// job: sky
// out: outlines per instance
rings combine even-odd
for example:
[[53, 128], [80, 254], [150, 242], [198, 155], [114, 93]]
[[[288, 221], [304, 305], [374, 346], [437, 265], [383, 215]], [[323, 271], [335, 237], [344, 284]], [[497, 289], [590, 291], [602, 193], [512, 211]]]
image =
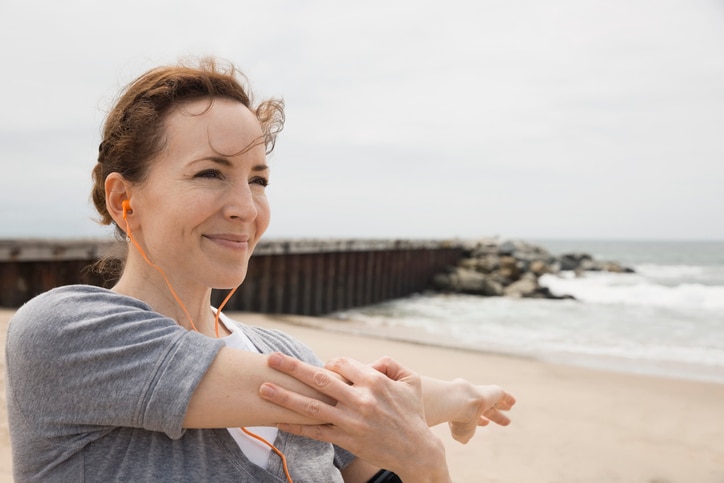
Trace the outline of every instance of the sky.
[[257, 98], [279, 97], [285, 100], [287, 123], [270, 158], [272, 221], [266, 238], [335, 238], [472, 239], [494, 236], [525, 239], [724, 239], [724, 0], [518, 0], [280, 1], [209, 0], [197, 1], [0, 0], [0, 106], [0, 238], [36, 237], [73, 238], [108, 236], [110, 230], [95, 223], [89, 195], [103, 118], [121, 88], [148, 69], [187, 57], [212, 55], [231, 61], [247, 75]]

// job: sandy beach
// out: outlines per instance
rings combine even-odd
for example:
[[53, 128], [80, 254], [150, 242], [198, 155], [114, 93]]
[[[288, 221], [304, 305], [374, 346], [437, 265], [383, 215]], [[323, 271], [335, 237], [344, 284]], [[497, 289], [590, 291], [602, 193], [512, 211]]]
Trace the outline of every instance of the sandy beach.
[[[299, 317], [279, 317], [232, 313], [231, 316], [248, 323], [282, 330], [300, 339], [313, 348], [322, 359], [344, 354], [366, 362], [388, 354], [418, 372], [437, 378], [462, 377], [475, 382], [500, 384], [517, 397], [518, 403], [510, 415], [514, 422], [507, 428], [484, 427], [469, 444], [462, 445], [452, 440], [444, 424], [433, 429], [445, 443], [451, 471], [455, 482], [567, 482], [724, 483], [724, 385], [608, 372], [546, 363], [534, 360], [471, 352], [340, 331], [345, 325], [333, 320]], [[3, 389], [0, 393], [0, 481], [12, 481], [10, 445], [5, 407], [4, 369], [2, 375]], [[4, 340], [12, 310], [0, 310], [0, 330], [4, 363]]]

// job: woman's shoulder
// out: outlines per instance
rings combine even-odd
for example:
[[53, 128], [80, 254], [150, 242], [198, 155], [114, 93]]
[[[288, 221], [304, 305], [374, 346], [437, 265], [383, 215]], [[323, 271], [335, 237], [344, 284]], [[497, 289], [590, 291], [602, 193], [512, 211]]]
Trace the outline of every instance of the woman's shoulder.
[[36, 296], [26, 303], [23, 307], [27, 305], [41, 305], [51, 303], [64, 303], [68, 302], [77, 303], [89, 302], [96, 303], [106, 303], [116, 305], [120, 304], [125, 305], [137, 305], [145, 308], [149, 308], [146, 304], [138, 300], [98, 286], [77, 284], [57, 287]]
[[98, 329], [100, 325], [109, 325], [119, 321], [139, 320], [161, 315], [154, 314], [149, 306], [142, 301], [99, 287], [87, 285], [69, 285], [52, 289], [33, 298], [20, 307], [11, 318], [8, 331], [9, 337], [26, 333], [37, 335], [42, 332], [58, 335], [62, 331], [66, 332], [70, 329], [75, 332], [91, 329]]
[[125, 296], [104, 288], [90, 285], [68, 285], [55, 288], [34, 297], [18, 309], [11, 320], [13, 321], [30, 316], [36, 317], [46, 315], [53, 318], [64, 317], [82, 317], [88, 312], [98, 313], [105, 311], [136, 309], [145, 311], [151, 308], [140, 300]]

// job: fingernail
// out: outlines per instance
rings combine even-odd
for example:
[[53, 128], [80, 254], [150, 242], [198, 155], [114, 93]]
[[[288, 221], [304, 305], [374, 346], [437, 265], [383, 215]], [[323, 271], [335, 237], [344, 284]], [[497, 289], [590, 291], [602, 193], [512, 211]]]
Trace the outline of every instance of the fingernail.
[[268, 362], [269, 366], [274, 367], [280, 367], [282, 363], [283, 360], [281, 356], [277, 353], [271, 353], [268, 358]]
[[273, 397], [275, 393], [275, 389], [271, 386], [266, 384], [263, 384], [260, 388], [260, 395], [265, 398], [271, 398]]

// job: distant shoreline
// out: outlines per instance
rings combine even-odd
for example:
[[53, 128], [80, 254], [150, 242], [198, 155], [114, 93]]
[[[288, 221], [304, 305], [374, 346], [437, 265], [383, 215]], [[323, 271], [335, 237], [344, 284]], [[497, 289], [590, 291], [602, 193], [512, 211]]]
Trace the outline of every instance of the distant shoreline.
[[264, 316], [287, 324], [348, 335], [459, 351], [505, 358], [523, 359], [548, 364], [555, 364], [589, 370], [625, 375], [670, 379], [674, 381], [685, 381], [724, 385], [724, 377], [717, 375], [696, 374], [696, 370], [701, 368], [697, 365], [691, 365], [689, 371], [684, 371], [685, 364], [670, 364], [666, 370], [653, 363], [647, 365], [638, 359], [623, 360], [619, 358], [605, 357], [578, 359], [551, 354], [517, 353], [478, 347], [463, 343], [455, 338], [437, 333], [432, 334], [411, 328], [385, 326], [379, 327], [339, 318], [332, 314], [322, 317], [309, 317], [279, 314], [270, 314]]

